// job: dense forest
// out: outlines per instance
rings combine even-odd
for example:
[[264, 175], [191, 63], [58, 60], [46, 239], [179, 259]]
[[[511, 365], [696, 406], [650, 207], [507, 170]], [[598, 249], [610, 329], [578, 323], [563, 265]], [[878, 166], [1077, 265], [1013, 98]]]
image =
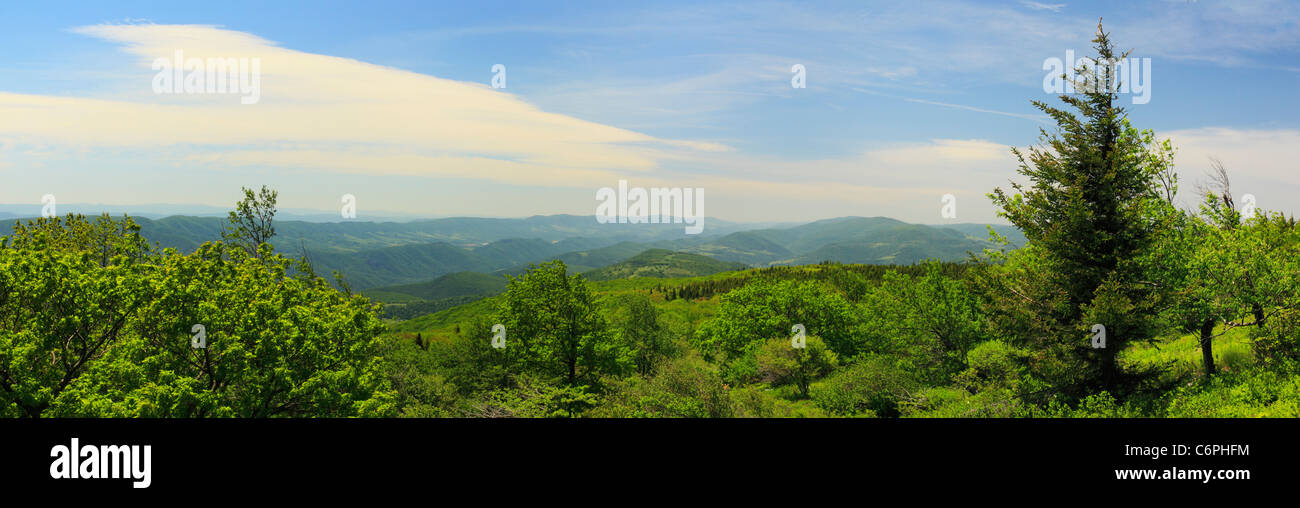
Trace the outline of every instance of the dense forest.
[[[1020, 180], [989, 195], [1002, 216], [1022, 232], [1028, 245], [971, 251], [964, 263], [938, 260], [894, 266], [830, 263], [750, 269], [697, 255], [661, 251], [586, 277], [557, 259], [503, 277], [503, 292], [477, 277], [457, 276], [466, 286], [491, 288], [469, 300], [417, 286], [388, 288], [388, 293], [422, 295], [441, 301], [386, 318], [382, 304], [351, 290], [344, 272], [321, 276], [311, 255], [290, 256], [275, 250], [275, 191], [248, 189], [216, 239], [188, 251], [154, 247], [133, 218], [67, 216], [19, 222], [0, 242], [0, 417], [1213, 417], [1300, 416], [1300, 231], [1292, 218], [1235, 204], [1226, 165], [1217, 163], [1194, 209], [1179, 208], [1174, 146], [1132, 126], [1113, 92], [1103, 87], [1060, 97], [1063, 107], [1034, 103], [1056, 122], [1037, 146], [1017, 152]], [[1117, 59], [1107, 35], [1098, 30], [1098, 61]]]

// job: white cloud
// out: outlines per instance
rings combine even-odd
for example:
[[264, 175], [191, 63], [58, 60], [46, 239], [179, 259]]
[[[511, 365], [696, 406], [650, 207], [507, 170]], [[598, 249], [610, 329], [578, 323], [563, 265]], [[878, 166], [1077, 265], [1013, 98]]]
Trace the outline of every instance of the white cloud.
[[1260, 208], [1295, 213], [1300, 211], [1295, 197], [1300, 194], [1300, 160], [1295, 152], [1300, 145], [1300, 130], [1288, 129], [1270, 130], [1209, 127], [1205, 128], [1170, 131], [1164, 134], [1178, 149], [1174, 163], [1180, 175], [1180, 198], [1184, 205], [1190, 206], [1200, 201], [1196, 194], [1197, 184], [1204, 182], [1210, 167], [1209, 157], [1219, 158], [1228, 169], [1233, 191], [1239, 199], [1242, 193], [1256, 194]]
[[939, 222], [940, 198], [945, 194], [954, 193], [961, 202], [960, 219], [969, 222], [998, 221], [986, 194], [1015, 176], [1016, 162], [1008, 145], [980, 139], [935, 139], [925, 142], [888, 144], [869, 148], [852, 157], [814, 160], [783, 160], [739, 154], [725, 157], [703, 157], [696, 163], [710, 170], [707, 174], [666, 174], [658, 171], [645, 186], [658, 185], [705, 187], [708, 193], [711, 213], [757, 220], [808, 220], [845, 215], [888, 216], [908, 221]]
[[[842, 215], [883, 215], [914, 221], [938, 223], [939, 196], [951, 192], [959, 198], [959, 220], [973, 222], [1000, 222], [985, 194], [997, 187], [1008, 188], [1010, 180], [1025, 182], [1016, 171], [1018, 164], [1007, 145], [986, 140], [937, 139], [925, 142], [871, 148], [852, 158], [809, 161], [719, 160], [713, 166], [749, 176], [750, 182], [717, 180], [718, 191], [709, 196], [748, 195], [752, 201], [783, 204], [777, 208], [748, 205], [747, 213], [763, 219], [811, 219]], [[1175, 167], [1180, 175], [1180, 203], [1187, 208], [1197, 204], [1197, 184], [1204, 182], [1211, 155], [1221, 160], [1228, 168], [1235, 197], [1248, 193], [1256, 196], [1259, 208], [1291, 214], [1300, 213], [1295, 196], [1300, 195], [1300, 158], [1296, 158], [1296, 147], [1300, 147], [1300, 129], [1243, 129], [1208, 127], [1169, 131], [1163, 134], [1177, 149]], [[738, 201], [731, 205], [742, 210], [747, 204]]]
[[[34, 139], [69, 147], [103, 147], [157, 150], [167, 147], [193, 147], [189, 159], [284, 167], [308, 167], [377, 174], [453, 175], [519, 183], [588, 178], [614, 171], [647, 171], [656, 167], [660, 158], [677, 151], [719, 152], [728, 148], [713, 143], [663, 139], [542, 110], [507, 92], [483, 84], [454, 81], [343, 58], [294, 51], [249, 34], [209, 26], [187, 25], [100, 25], [76, 29], [81, 33], [120, 44], [135, 58], [130, 67], [137, 91], [113, 100], [0, 93], [0, 137]], [[243, 106], [236, 95], [155, 95], [152, 90], [153, 70], [148, 67], [155, 58], [170, 58], [179, 49], [188, 58], [258, 58], [261, 63], [261, 102]]]
[[1033, 10], [1048, 10], [1054, 12], [1060, 12], [1067, 4], [1046, 4], [1037, 2], [1021, 0], [1021, 4]]
[[970, 106], [940, 102], [911, 98], [906, 98], [905, 101], [923, 104], [934, 105], [944, 107], [969, 111], [993, 114], [1044, 122], [1051, 119], [1047, 115], [1039, 114], [1028, 114], [1007, 112], [987, 109]]

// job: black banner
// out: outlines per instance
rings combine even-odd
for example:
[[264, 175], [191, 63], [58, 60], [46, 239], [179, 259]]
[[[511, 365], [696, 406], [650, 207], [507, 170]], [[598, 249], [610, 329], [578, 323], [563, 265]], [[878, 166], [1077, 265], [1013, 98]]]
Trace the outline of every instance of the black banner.
[[551, 488], [568, 482], [671, 486], [684, 483], [762, 489], [776, 482], [813, 482], [827, 488], [900, 488], [904, 486], [988, 487], [1016, 485], [1034, 489], [1184, 491], [1273, 488], [1295, 479], [1298, 444], [1294, 438], [1295, 421], [1279, 420], [883, 420], [30, 420], [10, 420], [0, 423], [5, 454], [0, 478], [12, 488], [60, 492], [109, 493], [127, 498], [173, 492], [222, 496], [271, 490], [329, 495], [349, 491], [427, 492], [433, 485], [440, 489], [525, 492], [524, 487]]

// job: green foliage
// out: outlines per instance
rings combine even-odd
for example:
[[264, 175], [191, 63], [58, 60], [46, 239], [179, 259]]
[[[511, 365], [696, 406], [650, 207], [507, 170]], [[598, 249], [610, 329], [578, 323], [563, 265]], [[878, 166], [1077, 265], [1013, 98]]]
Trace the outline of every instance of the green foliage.
[[[735, 417], [742, 418], [822, 418], [831, 416], [808, 400], [800, 400], [792, 401], [778, 396], [771, 390], [764, 389], [760, 386], [745, 386], [728, 389]], [[868, 409], [853, 416], [871, 418], [877, 416]]]
[[[817, 281], [840, 292], [847, 299], [854, 302], [861, 301], [872, 286], [879, 284], [886, 274], [895, 272], [910, 275], [922, 273], [930, 269], [928, 264], [916, 265], [847, 265], [831, 262], [823, 262], [815, 265], [801, 266], [777, 266], [747, 271], [684, 280], [680, 283], [659, 285], [653, 292], [663, 294], [665, 300], [684, 299], [692, 300], [705, 299], [737, 289], [756, 279], [762, 279], [771, 281], [788, 280]], [[967, 264], [945, 262], [939, 264], [941, 273], [949, 277], [962, 279], [967, 270]]]
[[[1037, 287], [1025, 290], [1023, 281], [995, 285], [1010, 291], [999, 296], [1029, 304], [1019, 317], [1045, 323], [1037, 330], [1017, 339], [1047, 353], [1039, 367], [1040, 374], [1064, 392], [1077, 396], [1101, 387], [1113, 393], [1122, 383], [1115, 353], [1131, 343], [1151, 338], [1150, 322], [1157, 312], [1141, 261], [1166, 227], [1176, 179], [1169, 176], [1174, 148], [1167, 142], [1157, 142], [1153, 133], [1132, 128], [1111, 84], [1084, 88], [1080, 95], [1061, 95], [1059, 99], [1077, 112], [1069, 112], [1035, 100], [1033, 104], [1057, 122], [1055, 132], [1041, 131], [1043, 145], [1024, 152], [1012, 149], [1020, 163], [1019, 173], [1031, 180], [1028, 186], [1013, 182], [1013, 195], [1000, 188], [990, 195], [1004, 217], [1022, 230], [1035, 250], [1032, 267]], [[1114, 53], [1108, 35], [1099, 26], [1094, 41], [1100, 66], [1124, 57]], [[1097, 322], [1107, 326], [1107, 348], [1091, 351], [1083, 332]], [[1091, 69], [1079, 69], [1079, 75], [1091, 75]]]
[[748, 265], [741, 263], [720, 261], [704, 255], [670, 251], [665, 249], [649, 249], [627, 260], [584, 273], [588, 279], [595, 281], [636, 277], [652, 277], [663, 278], [700, 276], [721, 272], [747, 269]]
[[534, 267], [521, 277], [511, 277], [498, 312], [507, 331], [507, 345], [505, 353], [520, 372], [533, 373], [549, 378], [563, 378], [567, 384], [574, 385], [581, 381], [592, 382], [603, 374], [617, 373], [624, 368], [622, 348], [599, 313], [592, 294], [582, 276], [568, 276], [563, 261], [554, 261]]
[[513, 418], [546, 418], [577, 417], [597, 403], [598, 399], [585, 385], [556, 385], [532, 376], [523, 375], [514, 379], [516, 384], [510, 387], [497, 389], [485, 394], [480, 401], [472, 403], [472, 408], [467, 416], [486, 418], [508, 417]]
[[141, 227], [132, 218], [125, 216], [120, 221], [112, 219], [108, 214], [104, 214], [91, 221], [79, 214], [70, 214], [65, 218], [36, 218], [25, 224], [15, 221], [12, 235], [7, 237], [5, 246], [20, 250], [47, 250], [86, 253], [90, 255], [92, 260], [101, 266], [106, 266], [120, 255], [133, 262], [143, 260], [150, 252], [149, 244], [140, 234]]
[[910, 358], [923, 373], [922, 377], [932, 382], [941, 383], [966, 367], [966, 353], [986, 336], [986, 324], [978, 300], [963, 281], [952, 279], [943, 274], [937, 262], [925, 263], [925, 272], [915, 276], [894, 272], [886, 274], [882, 283], [864, 298], [863, 309], [866, 320], [865, 328], [875, 344], [883, 344], [886, 350]]
[[37, 222], [19, 230], [10, 247], [0, 249], [0, 390], [0, 403], [26, 416], [39, 417], [81, 376], [92, 369], [105, 354], [119, 344], [132, 339], [131, 327], [138, 308], [146, 303], [152, 290], [149, 269], [135, 260], [143, 255], [140, 251], [120, 253], [101, 265], [94, 238], [77, 234], [91, 229], [82, 217], [71, 217], [65, 222], [56, 220]]
[[1265, 326], [1252, 330], [1254, 353], [1264, 363], [1271, 366], [1277, 366], [1300, 363], [1300, 311], [1293, 309], [1286, 309], [1270, 317]]
[[1169, 402], [1165, 416], [1177, 418], [1269, 417], [1288, 418], [1300, 418], [1300, 374], [1292, 363], [1284, 368], [1270, 368], [1224, 373], [1205, 382], [1187, 384], [1167, 396]]
[[1016, 389], [1019, 385], [1025, 369], [1026, 360], [1030, 355], [999, 340], [991, 340], [979, 344], [967, 354], [968, 369], [962, 372], [956, 379], [956, 384], [971, 392], [977, 392], [995, 389]]
[[840, 294], [826, 292], [817, 284], [810, 282], [757, 280], [722, 297], [717, 316], [697, 330], [696, 339], [707, 353], [720, 355], [725, 359], [741, 358], [752, 343], [774, 337], [789, 337], [794, 324], [804, 324], [808, 334], [821, 337], [832, 352], [842, 357], [851, 357], [868, 348], [857, 329], [860, 319], [851, 306]]
[[1071, 405], [1056, 401], [1043, 408], [1027, 408], [1019, 415], [1024, 417], [1045, 418], [1133, 418], [1143, 416], [1143, 411], [1131, 404], [1123, 403], [1108, 392], [1102, 392], [1084, 397], [1077, 404]]
[[[432, 337], [432, 386], [450, 383], [473, 414], [645, 417], [1013, 417], [1296, 416], [1296, 381], [1300, 354], [1300, 239], [1294, 220], [1263, 212], [1249, 220], [1233, 205], [1225, 171], [1198, 214], [1174, 206], [1178, 185], [1171, 144], [1132, 127], [1112, 92], [1088, 89], [1082, 95], [1061, 97], [1069, 111], [1035, 103], [1057, 123], [1037, 147], [1016, 153], [1025, 182], [990, 195], [1012, 227], [958, 226], [931, 229], [882, 218], [839, 218], [790, 228], [754, 230], [714, 238], [667, 242], [632, 261], [592, 273], [596, 278], [627, 277], [589, 284], [552, 267], [528, 272], [534, 283], [512, 282], [508, 293], [394, 325], [398, 337]], [[502, 352], [488, 348], [490, 321], [471, 321], [475, 316], [550, 316], [512, 325], [561, 348]], [[575, 365], [562, 352], [575, 350], [567, 329], [542, 327], [556, 316], [593, 315], [574, 328], [594, 340], [588, 375], [573, 383], [557, 365]], [[770, 267], [674, 279], [653, 276], [703, 273], [715, 262], [681, 252]], [[844, 265], [823, 260], [905, 263], [973, 257], [974, 263], [929, 262], [913, 265]], [[808, 349], [790, 348], [791, 326], [806, 326]], [[1094, 349], [1089, 340], [1094, 323], [1106, 326], [1106, 348]], [[1103, 61], [1117, 57], [1099, 26], [1097, 49]], [[596, 256], [568, 256], [564, 262], [587, 267]], [[1007, 251], [1002, 235], [1021, 248]], [[991, 229], [991, 241], [976, 237]]]
[[[1204, 375], [1202, 353], [1198, 333], [1192, 333], [1179, 336], [1170, 336], [1163, 340], [1131, 347], [1123, 353], [1121, 360], [1127, 364], [1157, 369], [1161, 372], [1164, 381], [1173, 382], [1186, 378], [1196, 377]], [[1215, 335], [1214, 360], [1221, 370], [1239, 370], [1251, 368], [1257, 361], [1252, 350], [1258, 347], [1258, 342], [1250, 337], [1253, 329], [1245, 328], [1228, 329], [1222, 326], [1215, 329]]]
[[609, 392], [604, 401], [591, 415], [599, 417], [666, 417], [689, 418], [715, 418], [730, 417], [736, 415], [727, 388], [713, 367], [699, 358], [685, 357], [667, 361], [659, 365], [653, 376], [647, 377], [636, 376], [611, 382]]
[[[505, 290], [508, 281], [504, 276], [470, 272], [458, 272], [441, 276], [433, 280], [419, 283], [375, 288], [364, 293], [380, 301], [399, 301], [402, 296], [419, 300], [431, 301], [447, 298], [466, 296], [476, 296], [483, 297], [498, 294]], [[392, 295], [386, 297], [381, 295]]]
[[245, 198], [236, 204], [236, 209], [228, 213], [227, 223], [221, 234], [224, 243], [243, 248], [249, 255], [258, 256], [261, 244], [268, 242], [275, 234], [273, 219], [276, 212], [276, 202], [278, 193], [263, 186], [257, 194], [251, 189], [243, 188]]
[[932, 387], [921, 392], [911, 400], [906, 401], [899, 407], [903, 417], [916, 418], [1005, 418], [1017, 416], [1021, 408], [1021, 404], [1012, 391], [1005, 389], [993, 389], [972, 393], [963, 389], [946, 387]]
[[896, 359], [886, 356], [872, 356], [839, 370], [822, 382], [812, 385], [810, 395], [813, 402], [828, 413], [839, 416], [851, 416], [868, 414], [889, 417], [898, 416], [900, 403], [911, 398], [922, 386], [907, 370], [901, 367]]
[[[379, 372], [376, 341], [383, 329], [374, 306], [362, 297], [341, 294], [317, 277], [287, 274], [292, 261], [273, 254], [265, 244], [255, 257], [219, 242], [202, 245], [194, 254], [183, 255], [169, 249], [161, 253], [147, 252], [128, 219], [116, 225], [101, 220], [92, 225], [78, 217], [62, 221], [33, 221], [0, 251], [0, 403], [27, 416], [246, 416], [339, 416], [392, 414], [393, 396]], [[191, 347], [196, 324], [206, 328], [206, 348]], [[90, 231], [128, 232], [116, 240], [82, 233]]]
[[756, 374], [760, 381], [775, 386], [791, 384], [797, 387], [801, 396], [808, 397], [810, 384], [815, 380], [827, 375], [838, 366], [838, 358], [835, 353], [828, 350], [824, 340], [815, 336], [808, 336], [803, 348], [794, 348], [790, 339], [774, 338], [762, 343], [755, 351]]
[[[13, 235], [0, 239], [0, 415], [101, 417], [316, 416], [487, 417], [1036, 417], [1300, 417], [1300, 234], [1293, 219], [1262, 211], [1252, 218], [1236, 208], [1222, 163], [1199, 211], [1178, 210], [1172, 145], [1133, 127], [1108, 90], [1061, 97], [1069, 111], [1034, 102], [1057, 123], [1037, 147], [1015, 152], [1024, 181], [990, 196], [1012, 227], [910, 225], [892, 219], [848, 217], [789, 227], [680, 239], [677, 226], [659, 225], [609, 237], [583, 218], [466, 219], [360, 224], [275, 223], [275, 191], [248, 189], [222, 228], [219, 219], [44, 218], [13, 225]], [[368, 297], [356, 296], [340, 278], [335, 287], [314, 275], [341, 269]], [[298, 263], [281, 255], [266, 241], [276, 236], [305, 255]], [[1118, 58], [1099, 25], [1095, 44], [1102, 61]], [[1106, 326], [1106, 348], [1094, 349], [1088, 341], [1094, 323]], [[375, 299], [390, 304], [387, 317], [410, 320], [383, 325]], [[806, 328], [805, 348], [792, 347], [795, 324]], [[183, 250], [153, 249], [141, 233]], [[492, 347], [497, 324], [505, 328], [505, 348]], [[190, 345], [201, 324], [205, 347]], [[1000, 235], [1023, 247], [1007, 252]]]
[[462, 333], [455, 335], [449, 342], [431, 344], [430, 352], [440, 358], [440, 364], [451, 382], [460, 389], [462, 395], [469, 396], [476, 392], [509, 388], [514, 382], [512, 375], [520, 372], [514, 357], [506, 353], [512, 345], [509, 332], [507, 335], [507, 347], [503, 349], [492, 348], [493, 326], [497, 321], [496, 315], [479, 315], [462, 328]]
[[426, 349], [393, 337], [382, 339], [376, 353], [383, 359], [380, 370], [384, 373], [394, 393], [394, 405], [400, 409], [399, 417], [441, 417], [458, 416], [457, 409], [461, 400], [456, 386], [450, 382], [440, 370], [437, 356], [428, 353]]
[[629, 353], [638, 373], [645, 375], [651, 372], [662, 359], [679, 355], [678, 345], [672, 340], [670, 330], [659, 320], [659, 313], [646, 295], [628, 294], [616, 298], [612, 312], [612, 323], [623, 345], [623, 349]]

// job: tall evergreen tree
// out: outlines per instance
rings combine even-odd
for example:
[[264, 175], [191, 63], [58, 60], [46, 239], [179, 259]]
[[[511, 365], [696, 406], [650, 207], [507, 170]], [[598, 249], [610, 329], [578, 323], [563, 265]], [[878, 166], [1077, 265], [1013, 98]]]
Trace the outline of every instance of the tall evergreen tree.
[[[1034, 247], [1040, 250], [1049, 283], [1064, 294], [1065, 305], [1053, 307], [1054, 336], [1031, 338], [1079, 362], [1085, 371], [1072, 373], [1070, 383], [1080, 387], [1098, 384], [1114, 393], [1120, 381], [1115, 356], [1128, 343], [1146, 338], [1150, 331], [1151, 306], [1138, 259], [1149, 250], [1166, 209], [1162, 175], [1168, 174], [1173, 151], [1168, 143], [1157, 143], [1151, 131], [1139, 131], [1130, 125], [1124, 108], [1119, 105], [1116, 63], [1128, 57], [1128, 53], [1117, 55], [1100, 22], [1093, 43], [1098, 55], [1094, 62], [1075, 70], [1077, 75], [1086, 77], [1073, 83], [1078, 94], [1059, 96], [1073, 111], [1053, 107], [1039, 100], [1032, 103], [1057, 122], [1054, 133], [1040, 128], [1040, 146], [1013, 151], [1020, 162], [1019, 173], [1031, 180], [1028, 185], [1012, 182], [1013, 195], [999, 188], [990, 196], [1004, 217], [1021, 229]], [[1086, 335], [1094, 324], [1103, 324], [1107, 331], [1106, 348], [1093, 349]]]

